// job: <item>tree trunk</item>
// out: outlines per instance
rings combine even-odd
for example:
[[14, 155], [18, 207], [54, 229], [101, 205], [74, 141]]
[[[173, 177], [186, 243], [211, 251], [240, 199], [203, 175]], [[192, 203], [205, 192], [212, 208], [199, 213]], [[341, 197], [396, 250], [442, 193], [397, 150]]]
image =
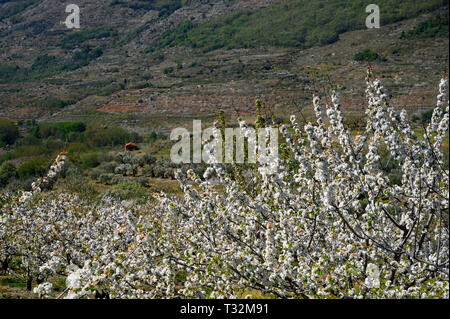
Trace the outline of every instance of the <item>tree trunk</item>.
[[6, 260], [2, 261], [2, 270], [6, 273], [9, 267], [9, 263], [8, 259], [4, 259]]
[[33, 280], [30, 276], [27, 280], [27, 290], [30, 291], [32, 290], [32, 282]]

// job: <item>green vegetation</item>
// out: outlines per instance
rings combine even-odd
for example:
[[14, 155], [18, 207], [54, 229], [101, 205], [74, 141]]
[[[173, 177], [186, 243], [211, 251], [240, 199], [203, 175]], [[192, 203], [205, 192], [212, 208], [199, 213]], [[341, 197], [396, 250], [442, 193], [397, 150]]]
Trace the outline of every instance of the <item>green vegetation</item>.
[[35, 60], [31, 67], [30, 71], [36, 71], [41, 72], [41, 74], [46, 71], [51, 74], [52, 72], [52, 68], [58, 64], [57, 58], [53, 56], [46, 55], [42, 55], [35, 58]]
[[402, 38], [412, 39], [413, 38], [422, 38], [444, 36], [448, 37], [449, 31], [449, 17], [447, 13], [443, 15], [436, 15], [418, 24], [415, 28], [411, 30], [406, 33], [402, 33]]
[[44, 78], [66, 71], [70, 71], [78, 69], [87, 65], [92, 61], [100, 57], [103, 53], [102, 49], [98, 48], [94, 48], [88, 45], [73, 54], [72, 58], [68, 61], [56, 58], [57, 57], [46, 55], [38, 56], [30, 68], [19, 68], [18, 66], [0, 63], [0, 83], [19, 82]]
[[15, 65], [12, 65], [0, 63], [0, 83], [1, 83], [3, 79], [5, 81], [13, 77], [18, 73], [19, 69], [19, 67]]
[[7, 185], [11, 179], [11, 178], [15, 177], [17, 173], [16, 170], [15, 166], [12, 163], [8, 162], [4, 162], [4, 163], [0, 165], [0, 188], [1, 188]]
[[[337, 41], [340, 34], [348, 31], [365, 28], [365, 20], [367, 15], [365, 9], [367, 2], [359, 0], [345, 1], [334, 0], [326, 1], [289, 0], [280, 4], [276, 4], [259, 10], [240, 10], [221, 16], [201, 25], [186, 21], [164, 33], [158, 42], [146, 50], [147, 52], [154, 51], [167, 46], [185, 45], [194, 48], [200, 48], [204, 51], [210, 51], [220, 48], [245, 48], [269, 46], [308, 48], [317, 45], [325, 45]], [[381, 24], [387, 24], [414, 17], [420, 14], [434, 10], [449, 3], [445, 0], [433, 0], [418, 3], [412, 0], [401, 1], [387, 0], [380, 0], [378, 4], [381, 11]]]
[[[148, 48], [144, 51], [145, 53], [152, 52], [159, 49], [166, 47], [170, 47], [181, 44], [185, 44], [189, 42], [189, 32], [194, 29], [197, 25], [189, 21], [182, 21], [175, 27], [164, 32], [161, 39], [154, 45]], [[192, 44], [190, 45], [194, 47], [196, 45]]]
[[76, 31], [72, 31], [64, 36], [58, 41], [58, 45], [64, 48], [69, 49], [73, 49], [78, 47], [86, 41], [93, 39], [98, 39], [112, 37], [116, 37], [118, 34], [117, 29], [111, 28], [97, 27], [99, 28], [84, 28]]
[[93, 168], [97, 167], [100, 163], [99, 161], [99, 157], [97, 153], [90, 153], [86, 154], [81, 157], [82, 161], [82, 164], [83, 168]]
[[0, 280], [0, 284], [6, 286], [15, 288], [19, 287], [21, 288], [25, 288], [26, 286], [26, 281], [25, 281], [10, 277], [5, 277]]
[[164, 69], [164, 74], [170, 74], [174, 72], [174, 68], [172, 67], [168, 67]]
[[432, 109], [429, 110], [421, 113], [420, 118], [419, 116], [414, 114], [411, 118], [411, 122], [412, 121], [416, 123], [427, 124], [431, 122], [432, 115], [434, 110]]
[[[36, 123], [36, 121], [21, 121], [18, 125], [27, 131], [23, 134], [19, 134], [18, 126], [9, 121], [0, 121], [0, 132], [5, 145], [10, 146], [0, 153], [0, 188], [7, 188], [11, 190], [23, 189], [29, 190], [33, 181], [44, 175], [55, 158], [57, 154], [66, 149], [68, 154], [73, 176], [69, 175], [73, 178], [67, 186], [70, 191], [79, 192], [81, 196], [88, 198], [97, 196], [97, 190], [91, 187], [84, 174], [94, 169], [104, 175], [99, 179], [105, 184], [112, 180], [111, 176], [105, 174], [113, 174], [118, 164], [108, 154], [108, 150], [122, 151], [125, 143], [130, 142], [142, 142], [143, 138], [138, 134], [119, 127], [110, 127], [90, 125], [80, 122]], [[145, 155], [138, 160], [141, 165], [154, 163], [155, 159]], [[157, 143], [157, 134], [152, 134], [147, 138], [153, 143]]]
[[18, 128], [13, 122], [2, 120], [0, 120], [0, 147], [3, 147], [7, 145], [12, 145], [19, 136], [19, 132]]
[[66, 70], [75, 70], [82, 67], [87, 65], [92, 61], [101, 56], [103, 53], [102, 49], [98, 48], [93, 48], [90, 46], [85, 46], [84, 48], [74, 54], [72, 59], [72, 63], [66, 64], [63, 69]]
[[434, 109], [430, 109], [430, 110], [423, 112], [421, 116], [421, 122], [425, 124], [430, 123], [432, 118], [433, 110]]
[[62, 122], [53, 124], [46, 123], [40, 124], [34, 127], [30, 131], [30, 135], [31, 135], [37, 138], [42, 138], [46, 139], [52, 137], [58, 138], [62, 140], [66, 140], [69, 136], [73, 136], [73, 133], [80, 133], [86, 131], [86, 125], [81, 122]]
[[31, 106], [38, 107], [42, 109], [48, 109], [63, 108], [68, 105], [70, 105], [76, 103], [76, 99], [61, 99], [53, 97], [42, 97], [44, 98], [39, 98], [34, 100], [31, 104]]
[[186, 1], [178, 0], [150, 0], [142, 1], [144, 0], [136, 1], [128, 1], [114, 0], [111, 4], [111, 6], [117, 6], [126, 7], [130, 8], [134, 10], [147, 10], [145, 11], [154, 10], [159, 11], [158, 15], [162, 18], [171, 15], [175, 11], [183, 6]]
[[[18, 1], [14, 4], [0, 9], [0, 21], [1, 21], [7, 18], [10, 18], [26, 9], [27, 8], [37, 2], [36, 0], [28, 0], [24, 1]], [[0, 5], [2, 3], [8, 2], [10, 1], [0, 1]]]
[[118, 44], [121, 46], [129, 42], [133, 39], [137, 37], [141, 32], [145, 30], [146, 25], [142, 25], [140, 26], [128, 33], [120, 39], [120, 40]]
[[83, 175], [81, 170], [75, 166], [71, 165], [67, 170], [65, 174], [66, 180], [65, 186], [69, 192], [75, 193], [79, 195], [83, 199], [91, 199], [98, 195], [98, 193], [87, 177]]
[[[63, 188], [71, 192], [77, 193], [81, 198], [92, 200], [104, 195], [124, 200], [136, 199], [141, 200], [148, 200], [152, 193], [163, 189], [176, 195], [179, 191], [178, 183], [174, 180], [174, 169], [179, 168], [185, 172], [191, 167], [198, 175], [203, 175], [207, 167], [205, 163], [189, 165], [174, 164], [167, 158], [169, 149], [173, 143], [153, 132], [149, 132], [145, 137], [118, 127], [112, 127], [89, 125], [79, 122], [39, 123], [33, 121], [21, 122], [20, 126], [26, 129], [26, 133], [17, 137], [14, 143], [6, 153], [0, 154], [0, 188], [14, 191], [18, 189], [30, 190], [32, 182], [46, 173], [57, 154], [66, 149], [68, 157], [67, 167], [63, 170], [61, 184], [55, 185], [56, 189]], [[137, 142], [142, 149], [135, 152], [123, 152], [123, 147], [126, 142]]]
[[124, 179], [115, 185], [114, 185], [112, 190], [108, 192], [108, 196], [122, 200], [127, 200], [139, 198], [140, 199], [147, 199], [149, 196], [149, 190], [146, 188], [138, 181], [126, 179]]
[[24, 163], [17, 168], [17, 175], [20, 179], [24, 180], [31, 177], [39, 176], [44, 175], [46, 171], [45, 167], [41, 162], [36, 160], [32, 160]]
[[30, 138], [43, 139], [47, 140], [51, 138], [69, 142], [84, 142], [90, 147], [94, 148], [106, 146], [110, 146], [112, 147], [123, 144], [132, 140], [138, 142], [142, 139], [135, 133], [131, 133], [119, 127], [97, 128], [92, 128], [87, 129], [85, 124], [81, 122], [61, 122], [59, 123], [43, 123], [36, 125], [29, 129], [29, 135], [23, 139], [26, 140], [30, 140]]
[[134, 133], [129, 132], [124, 129], [117, 127], [109, 127], [105, 129], [90, 129], [86, 132], [86, 136], [87, 144], [92, 147], [101, 147], [108, 146], [112, 147], [124, 144], [131, 141], [137, 142], [141, 141], [138, 135]]
[[362, 51], [355, 54], [354, 56], [354, 60], [357, 61], [369, 61], [367, 62], [378, 60], [384, 60], [379, 54], [374, 51], [370, 49], [366, 49]]

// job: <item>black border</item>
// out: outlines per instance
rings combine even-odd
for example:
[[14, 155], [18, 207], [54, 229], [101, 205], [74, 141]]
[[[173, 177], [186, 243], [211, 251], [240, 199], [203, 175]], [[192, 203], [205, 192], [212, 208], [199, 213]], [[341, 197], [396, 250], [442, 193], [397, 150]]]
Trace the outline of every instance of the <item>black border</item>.
[[[418, 315], [424, 311], [435, 314], [448, 311], [449, 299], [425, 300], [354, 300], [350, 299], [340, 300], [267, 300], [263, 299], [255, 300], [242, 299], [208, 300], [171, 299], [145, 300], [29, 300], [12, 299], [8, 300], [2, 299], [0, 303], [0, 314], [7, 316], [9, 311], [16, 316], [29, 311], [38, 314], [63, 317], [69, 314], [87, 316], [91, 317], [92, 313], [97, 312], [104, 318], [106, 313], [128, 319], [141, 318], [165, 318], [169, 319], [198, 318], [299, 318], [315, 319], [313, 317], [344, 318], [353, 317], [364, 318], [368, 316], [375, 316], [379, 319], [383, 319], [387, 316], [398, 315], [403, 318], [408, 315]], [[246, 305], [259, 304], [267, 304], [268, 313], [252, 314], [226, 313], [224, 304], [242, 304]], [[214, 306], [215, 310], [211, 316], [204, 314], [180, 314], [181, 307], [189, 304], [196, 306]]]

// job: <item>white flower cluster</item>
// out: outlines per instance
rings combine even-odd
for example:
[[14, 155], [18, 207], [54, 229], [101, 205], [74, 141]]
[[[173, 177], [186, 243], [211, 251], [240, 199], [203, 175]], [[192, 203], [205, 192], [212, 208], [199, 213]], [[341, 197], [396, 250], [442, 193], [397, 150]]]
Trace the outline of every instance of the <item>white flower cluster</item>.
[[377, 265], [370, 263], [367, 267], [367, 276], [365, 280], [365, 283], [368, 288], [379, 288], [380, 284], [379, 277], [380, 275], [379, 270]]
[[39, 298], [42, 298], [49, 297], [52, 291], [53, 287], [52, 283], [46, 282], [39, 285], [33, 289], [33, 292], [39, 296]]
[[[220, 163], [213, 160], [203, 179], [191, 171], [176, 174], [184, 194], [184, 199], [156, 193], [153, 201], [139, 207], [106, 199], [96, 204], [84, 203], [72, 195], [60, 195], [56, 198], [33, 199], [26, 202], [15, 201], [2, 207], [0, 227], [0, 262], [5, 265], [14, 258], [20, 262], [10, 266], [18, 273], [25, 273], [32, 279], [47, 280], [56, 274], [67, 275], [67, 298], [230, 298], [243, 297], [255, 290], [281, 298], [323, 298], [336, 297], [369, 298], [449, 298], [449, 236], [448, 221], [449, 199], [449, 170], [444, 168], [442, 144], [448, 131], [447, 79], [440, 82], [437, 108], [422, 140], [412, 130], [403, 111], [399, 112], [390, 105], [382, 83], [368, 75], [367, 82], [367, 124], [363, 133], [354, 138], [346, 127], [338, 94], [332, 91], [330, 103], [323, 105], [318, 95], [312, 98], [318, 122], [306, 124], [303, 129], [292, 116], [290, 124], [279, 127], [287, 148], [279, 159], [278, 170], [269, 173], [257, 167], [244, 171], [237, 165], [232, 174], [227, 174]], [[400, 180], [392, 181], [382, 162], [383, 156], [388, 156], [401, 176]], [[43, 297], [46, 290], [40, 286], [35, 291]], [[239, 122], [242, 129], [248, 127], [245, 122]], [[209, 180], [214, 174], [218, 183]], [[212, 148], [206, 148], [213, 159]]]

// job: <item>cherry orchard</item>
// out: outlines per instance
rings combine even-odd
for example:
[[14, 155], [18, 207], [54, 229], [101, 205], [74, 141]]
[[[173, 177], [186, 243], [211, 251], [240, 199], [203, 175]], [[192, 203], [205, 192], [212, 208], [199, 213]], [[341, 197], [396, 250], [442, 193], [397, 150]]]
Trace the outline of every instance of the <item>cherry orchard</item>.
[[[202, 177], [191, 171], [176, 174], [184, 194], [183, 198], [170, 197], [162, 193], [154, 195], [153, 201], [143, 205], [113, 201], [105, 197], [100, 204], [88, 204], [67, 193], [51, 199], [47, 193], [36, 192], [23, 196], [3, 195], [0, 226], [0, 259], [4, 269], [38, 284], [34, 291], [42, 298], [51, 294], [50, 282], [56, 274], [66, 276], [67, 287], [62, 296], [68, 298], [225, 298], [244, 297], [259, 292], [281, 298], [449, 298], [449, 171], [445, 164], [441, 146], [448, 133], [449, 110], [446, 78], [440, 80], [436, 106], [430, 123], [419, 138], [408, 122], [406, 111], [391, 106], [382, 83], [368, 71], [367, 78], [366, 128], [361, 134], [354, 137], [345, 125], [338, 92], [332, 91], [325, 105], [318, 96], [312, 96], [316, 120], [301, 127], [293, 115], [289, 124], [278, 126], [284, 145], [275, 171], [268, 163], [243, 171], [241, 166], [235, 164], [233, 174], [227, 174], [220, 163], [214, 161]], [[383, 168], [385, 156], [401, 174], [401, 180], [392, 180]], [[215, 149], [206, 143], [203, 150], [213, 159]], [[240, 120], [244, 136], [250, 125]], [[247, 134], [251, 140], [255, 134]]]

